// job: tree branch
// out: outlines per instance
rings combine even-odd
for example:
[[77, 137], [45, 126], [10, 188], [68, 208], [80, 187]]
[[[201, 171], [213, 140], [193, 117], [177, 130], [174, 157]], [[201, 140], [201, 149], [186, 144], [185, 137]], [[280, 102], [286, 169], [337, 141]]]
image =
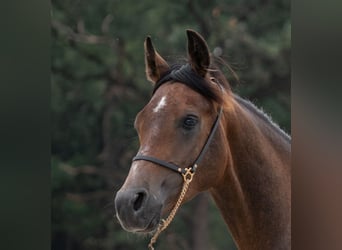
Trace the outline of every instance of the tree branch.
[[76, 176], [82, 174], [100, 174], [100, 173], [99, 169], [93, 166], [86, 165], [81, 167], [78, 167], [76, 168], [66, 164], [62, 164], [58, 167], [68, 174], [72, 176]]
[[57, 31], [59, 33], [66, 36], [67, 38], [76, 42], [84, 43], [89, 44], [104, 44], [111, 45], [116, 42], [115, 40], [108, 36], [101, 36], [90, 34], [77, 33], [72, 30], [69, 26], [67, 26], [56, 20], [52, 20], [51, 23], [51, 27]]

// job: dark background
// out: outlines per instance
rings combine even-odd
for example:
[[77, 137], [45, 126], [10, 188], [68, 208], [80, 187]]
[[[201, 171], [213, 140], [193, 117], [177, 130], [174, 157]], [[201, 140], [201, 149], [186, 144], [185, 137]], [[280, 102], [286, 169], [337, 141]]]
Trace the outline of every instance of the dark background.
[[[268, 113], [285, 131], [290, 132], [290, 64], [291, 38], [290, 1], [271, 1], [119, 1], [109, 0], [87, 1], [73, 1], [62, 0], [51, 2], [51, 158], [52, 224], [51, 241], [53, 250], [102, 249], [146, 249], [149, 238], [127, 233], [120, 226], [114, 216], [113, 200], [115, 193], [121, 186], [128, 172], [131, 160], [139, 145], [133, 126], [135, 115], [148, 102], [152, 86], [145, 78], [143, 50], [143, 43], [146, 36], [151, 35], [157, 50], [167, 59], [178, 60], [186, 57], [186, 29], [191, 28], [202, 34], [207, 41], [212, 53], [221, 57], [228, 63], [235, 73], [226, 66], [222, 68], [236, 93], [251, 100]], [[180, 210], [170, 228], [164, 232], [158, 242], [160, 249], [235, 249], [234, 244], [220, 215], [208, 194], [203, 194], [184, 206]]]
[[[52, 188], [50, 150], [52, 122], [50, 83], [51, 59], [53, 55], [52, 45], [55, 39], [51, 36], [53, 4], [43, 0], [21, 1], [1, 1], [0, 16], [1, 37], [0, 44], [0, 193], [1, 197], [0, 216], [1, 244], [3, 249], [34, 250], [57, 249], [51, 245], [55, 225], [51, 217], [54, 212], [51, 192]], [[341, 101], [342, 35], [340, 10], [342, 6], [341, 1], [331, 0], [323, 2], [302, 0], [291, 2], [292, 43], [291, 69], [291, 97], [292, 117], [291, 121], [293, 173], [292, 232], [292, 249], [341, 249], [342, 217], [341, 183], [342, 175], [341, 160], [342, 136]], [[157, 42], [154, 30], [158, 27], [159, 22], [145, 33], [152, 35], [157, 48], [176, 46], [176, 42], [167, 43], [162, 36]], [[225, 59], [232, 65], [242, 79], [246, 66], [243, 61], [239, 61], [239, 57]], [[182, 44], [180, 55], [185, 56], [185, 37], [183, 29], [178, 42]], [[126, 234], [125, 241], [135, 241], [135, 236]], [[196, 23], [186, 28], [194, 28], [201, 32]], [[219, 44], [208, 42], [212, 50]], [[252, 82], [240, 82], [243, 87]], [[240, 5], [249, 5], [249, 1], [241, 2]], [[219, 244], [221, 240], [216, 240], [214, 247]], [[204, 12], [210, 12], [210, 8], [205, 8]], [[141, 46], [145, 35], [139, 42]], [[114, 196], [115, 190], [111, 190]]]

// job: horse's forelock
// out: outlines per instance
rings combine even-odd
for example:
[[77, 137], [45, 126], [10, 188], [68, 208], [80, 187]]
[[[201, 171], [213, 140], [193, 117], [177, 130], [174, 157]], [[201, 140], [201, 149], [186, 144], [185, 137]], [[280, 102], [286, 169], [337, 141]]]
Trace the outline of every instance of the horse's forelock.
[[[154, 85], [153, 94], [155, 93], [160, 86], [167, 82], [178, 82], [184, 84], [190, 88], [197, 92], [210, 101], [215, 102], [221, 105], [223, 102], [222, 92], [221, 94], [220, 88], [225, 86], [219, 86], [219, 88], [205, 78], [202, 77], [192, 70], [191, 66], [188, 64], [183, 65], [175, 64], [171, 66], [169, 71], [162, 75], [158, 82]], [[221, 85], [220, 81], [215, 81], [216, 85]]]

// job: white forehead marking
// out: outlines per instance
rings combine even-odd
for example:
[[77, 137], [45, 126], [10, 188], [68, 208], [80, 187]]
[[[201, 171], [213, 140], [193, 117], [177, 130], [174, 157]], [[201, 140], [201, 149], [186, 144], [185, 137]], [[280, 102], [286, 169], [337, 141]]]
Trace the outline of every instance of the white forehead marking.
[[154, 113], [155, 111], [155, 113], [159, 111], [164, 107], [166, 106], [166, 96], [163, 96], [157, 105], [153, 110]]

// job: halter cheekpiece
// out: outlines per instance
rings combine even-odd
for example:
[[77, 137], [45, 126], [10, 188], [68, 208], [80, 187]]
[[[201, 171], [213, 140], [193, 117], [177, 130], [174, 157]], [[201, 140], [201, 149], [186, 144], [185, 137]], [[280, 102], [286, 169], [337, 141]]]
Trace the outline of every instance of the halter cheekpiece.
[[[194, 162], [189, 168], [193, 174], [196, 170], [200, 162], [208, 149], [211, 142], [212, 141], [219, 124], [219, 122], [223, 112], [221, 107], [212, 126], [210, 133], [207, 139], [198, 156]], [[186, 171], [185, 168], [182, 168], [173, 163], [162, 160], [159, 159], [151, 156], [143, 155], [136, 155], [133, 159], [132, 161], [145, 160], [156, 164], [184, 175]]]

